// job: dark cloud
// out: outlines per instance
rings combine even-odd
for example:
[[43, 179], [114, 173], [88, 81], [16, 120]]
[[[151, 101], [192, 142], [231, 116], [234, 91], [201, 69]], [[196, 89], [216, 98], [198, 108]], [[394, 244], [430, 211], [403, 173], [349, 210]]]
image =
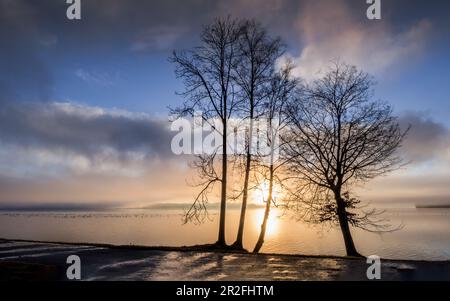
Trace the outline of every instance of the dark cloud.
[[450, 146], [450, 130], [442, 124], [436, 122], [424, 114], [413, 112], [409, 112], [402, 115], [399, 120], [401, 126], [405, 129], [410, 127], [410, 129], [402, 147], [402, 152], [408, 160], [415, 162], [420, 162], [434, 159], [438, 156], [444, 156]]
[[167, 157], [171, 155], [170, 146], [171, 133], [168, 128], [168, 122], [156, 120], [144, 115], [118, 111], [107, 111], [99, 108], [75, 105], [67, 103], [57, 103], [35, 104], [27, 103], [23, 104], [8, 105], [0, 109], [0, 140], [3, 144], [17, 146], [24, 148], [38, 148], [53, 151], [51, 150], [63, 151], [80, 155], [90, 158], [105, 150], [116, 152], [120, 156], [129, 152], [137, 152], [146, 158], [155, 157]]
[[[74, 44], [84, 40], [93, 44], [98, 44], [106, 41], [134, 39], [137, 34], [149, 32], [155, 28], [174, 27], [183, 28], [186, 34], [198, 31], [198, 27], [218, 16], [225, 16], [230, 15], [241, 18], [255, 18], [268, 25], [278, 28], [280, 33], [295, 30], [292, 26], [298, 21], [304, 8], [317, 2], [317, 0], [218, 0], [214, 1], [206, 0], [154, 0], [150, 1], [136, 0], [106, 0], [82, 1], [82, 20], [75, 22], [66, 19], [65, 11], [68, 6], [64, 0], [0, 0], [0, 7], [4, 12], [1, 18], [11, 23], [13, 18], [29, 31], [38, 30], [41, 36], [65, 33], [61, 38], [68, 40], [74, 40]], [[394, 23], [401, 23], [408, 26], [420, 19], [437, 17], [445, 20], [448, 5], [447, 1], [435, 1], [428, 3], [418, 0], [400, 0], [398, 1], [386, 1], [383, 5], [384, 19]], [[368, 6], [365, 1], [355, 0], [347, 0], [335, 1], [322, 1], [324, 10], [309, 17], [321, 19], [322, 13], [326, 14], [340, 6], [349, 7], [352, 13], [360, 22], [368, 24], [365, 13]], [[159, 34], [159, 30], [155, 30], [156, 38]]]
[[42, 56], [41, 49], [47, 47], [52, 39], [52, 37], [45, 33], [40, 31], [40, 19], [35, 10], [23, 1], [13, 1], [1, 0], [0, 3], [0, 75], [0, 103], [23, 99], [34, 100], [45, 100], [49, 98], [51, 94], [52, 80], [51, 72]]

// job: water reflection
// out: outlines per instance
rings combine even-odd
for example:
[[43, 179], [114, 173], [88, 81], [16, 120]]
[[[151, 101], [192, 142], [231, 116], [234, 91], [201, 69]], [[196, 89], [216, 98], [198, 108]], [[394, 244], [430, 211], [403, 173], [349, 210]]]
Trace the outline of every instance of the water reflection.
[[[270, 211], [269, 217], [267, 221], [266, 232], [266, 239], [270, 239], [272, 237], [276, 235], [279, 227], [278, 222], [279, 224], [280, 216], [276, 214], [278, 213], [276, 211], [272, 211], [271, 213]], [[261, 208], [262, 209], [255, 209], [255, 215], [257, 216], [256, 220], [254, 227], [256, 228], [255, 232], [260, 231], [262, 222], [263, 222], [265, 210]]]
[[[63, 213], [59, 212], [7, 213], [0, 213], [0, 237], [5, 238], [68, 242], [83, 242], [128, 245], [157, 245], [178, 246], [209, 243], [217, 240], [218, 217], [212, 212], [213, 221], [202, 225], [182, 224], [181, 212], [177, 210], [122, 210], [111, 212], [95, 212]], [[389, 210], [386, 215], [394, 224], [403, 221], [405, 228], [400, 231], [381, 235], [353, 230], [355, 241], [360, 251], [367, 255], [375, 254], [386, 258], [443, 260], [450, 259], [450, 209], [403, 209], [395, 211]], [[344, 247], [339, 229], [331, 229], [308, 225], [285, 216], [280, 217], [281, 213], [274, 208], [270, 214], [265, 242], [261, 252], [272, 253], [334, 255], [344, 255]], [[248, 210], [246, 222], [246, 231], [244, 237], [244, 245], [248, 250], [253, 248], [259, 234], [264, 212], [262, 208]], [[228, 243], [232, 243], [236, 236], [240, 210], [228, 210], [227, 215], [227, 230], [226, 234]]]

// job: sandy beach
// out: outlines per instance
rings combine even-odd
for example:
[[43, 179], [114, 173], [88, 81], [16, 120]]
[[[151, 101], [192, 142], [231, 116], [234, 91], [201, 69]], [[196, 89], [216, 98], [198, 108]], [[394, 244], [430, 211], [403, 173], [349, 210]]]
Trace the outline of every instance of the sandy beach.
[[[230, 252], [202, 251], [193, 247], [165, 247], [119, 246], [88, 244], [70, 244], [26, 241], [0, 240], [0, 280], [24, 279], [35, 280], [67, 280], [65, 272], [68, 266], [65, 261], [69, 255], [78, 255], [81, 260], [82, 281], [98, 280], [102, 281], [119, 280], [263, 280], [306, 280], [310, 281], [333, 280], [367, 280], [366, 273], [368, 265], [364, 259], [344, 257], [265, 254], [249, 254]], [[382, 260], [381, 280], [450, 280], [450, 261], [422, 261]]]

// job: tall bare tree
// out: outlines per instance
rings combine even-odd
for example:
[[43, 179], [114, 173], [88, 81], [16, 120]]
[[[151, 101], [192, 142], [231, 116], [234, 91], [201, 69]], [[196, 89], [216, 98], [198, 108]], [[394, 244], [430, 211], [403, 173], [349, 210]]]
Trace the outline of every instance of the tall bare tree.
[[252, 153], [254, 146], [254, 120], [259, 117], [262, 111], [260, 107], [265, 97], [265, 87], [269, 82], [274, 70], [276, 60], [281, 56], [283, 49], [280, 39], [276, 38], [272, 38], [262, 26], [254, 21], [246, 21], [242, 23], [242, 28], [239, 40], [239, 63], [236, 67], [235, 72], [235, 79], [240, 91], [242, 102], [240, 110], [240, 116], [248, 121], [249, 126], [247, 135], [246, 146], [244, 180], [242, 194], [242, 203], [239, 224], [236, 240], [232, 246], [238, 249], [243, 249], [243, 239], [247, 204], [249, 192], [249, 187], [252, 157]]
[[264, 104], [264, 117], [267, 118], [268, 125], [266, 133], [266, 142], [270, 149], [269, 153], [259, 153], [258, 164], [263, 174], [263, 178], [268, 184], [268, 189], [267, 196], [264, 196], [266, 202], [260, 234], [253, 250], [254, 253], [258, 253], [264, 242], [271, 206], [274, 201], [273, 195], [274, 185], [277, 183], [280, 187], [284, 186], [283, 178], [285, 174], [284, 169], [288, 161], [278, 155], [283, 147], [282, 139], [278, 138], [285, 131], [288, 124], [288, 118], [285, 111], [298, 84], [298, 80], [292, 77], [292, 72], [293, 66], [289, 61], [281, 70], [273, 75], [267, 88], [266, 98]]
[[[236, 67], [238, 56], [237, 48], [240, 31], [240, 25], [230, 18], [218, 19], [210, 25], [205, 27], [201, 35], [201, 45], [190, 51], [174, 52], [171, 60], [176, 66], [176, 75], [183, 80], [186, 89], [182, 94], [186, 99], [182, 107], [171, 112], [178, 116], [193, 115], [196, 110], [201, 111], [203, 120], [207, 122], [217, 117], [220, 121], [221, 128], [211, 125], [213, 129], [220, 132], [222, 140], [221, 150], [216, 151], [221, 154], [221, 173], [216, 172], [216, 165], [213, 161], [217, 158], [216, 153], [205, 156], [200, 156], [197, 162], [203, 176], [202, 188], [191, 209], [195, 211], [207, 209], [204, 205], [208, 194], [216, 182], [220, 182], [221, 188], [219, 226], [217, 245], [226, 247], [225, 232], [225, 226], [227, 191], [227, 125], [237, 105], [233, 84], [233, 71]], [[187, 216], [196, 216], [192, 211], [188, 211]]]
[[374, 82], [369, 75], [352, 66], [336, 63], [323, 77], [315, 81], [306, 89], [301, 101], [293, 103], [289, 109], [291, 128], [287, 152], [290, 157], [290, 173], [297, 178], [303, 197], [310, 200], [311, 207], [319, 212], [318, 222], [330, 221], [339, 223], [348, 256], [361, 256], [356, 249], [350, 230], [350, 225], [367, 229], [367, 226], [377, 226], [376, 220], [371, 221], [369, 216], [375, 214], [371, 211], [359, 216], [354, 210], [359, 201], [350, 196], [350, 189], [355, 183], [364, 182], [389, 172], [401, 166], [401, 159], [396, 153], [406, 133], [402, 131], [389, 105], [372, 99]]

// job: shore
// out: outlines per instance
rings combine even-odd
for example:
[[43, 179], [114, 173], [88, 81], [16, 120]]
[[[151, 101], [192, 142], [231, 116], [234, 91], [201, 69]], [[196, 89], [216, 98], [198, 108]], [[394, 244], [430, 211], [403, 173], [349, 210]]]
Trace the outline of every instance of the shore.
[[[0, 280], [66, 280], [66, 260], [69, 255], [78, 255], [81, 260], [81, 270], [82, 280], [227, 280], [308, 280], [312, 281], [329, 280], [367, 280], [366, 271], [369, 265], [365, 259], [346, 257], [267, 254], [252, 254], [228, 250], [206, 249], [202, 246], [175, 247], [118, 246], [100, 244], [44, 242], [0, 239]], [[381, 280], [450, 280], [450, 261], [381, 260]]]

